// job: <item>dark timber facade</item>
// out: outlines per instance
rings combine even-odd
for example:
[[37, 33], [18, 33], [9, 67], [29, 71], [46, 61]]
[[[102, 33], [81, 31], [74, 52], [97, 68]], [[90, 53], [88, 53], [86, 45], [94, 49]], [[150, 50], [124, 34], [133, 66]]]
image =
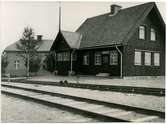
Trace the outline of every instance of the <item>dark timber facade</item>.
[[[96, 75], [100, 73], [107, 73], [111, 76], [119, 76], [123, 77], [128, 76], [165, 76], [165, 25], [163, 20], [156, 6], [156, 4], [151, 2], [152, 3], [148, 3], [124, 9], [117, 5], [112, 5], [111, 8], [112, 12], [102, 15], [90, 18], [85, 21], [79, 28], [76, 32], [66, 32], [60, 30], [52, 47], [51, 50], [55, 52], [56, 57], [57, 61], [55, 66], [55, 70], [60, 74], [68, 75], [70, 71], [72, 71], [78, 74], [92, 75]], [[61, 56], [57, 54], [64, 52]], [[67, 56], [64, 59], [63, 56]], [[75, 36], [78, 35], [78, 37]]]

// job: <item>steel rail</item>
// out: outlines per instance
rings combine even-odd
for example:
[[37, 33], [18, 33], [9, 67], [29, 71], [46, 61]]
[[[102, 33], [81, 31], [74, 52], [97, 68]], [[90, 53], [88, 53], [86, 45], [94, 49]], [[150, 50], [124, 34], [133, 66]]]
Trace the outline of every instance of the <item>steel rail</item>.
[[123, 109], [129, 111], [129, 110], [132, 111], [143, 114], [151, 115], [155, 115], [161, 117], [161, 118], [165, 118], [165, 112], [158, 111], [156, 110], [152, 110], [144, 108], [142, 108], [126, 105], [114, 103], [98, 100], [93, 99], [89, 98], [75, 96], [69, 95], [58, 93], [52, 92], [36, 89], [23, 87], [19, 86], [15, 86], [3, 84], [0, 85], [2, 86], [12, 88], [20, 89], [28, 91], [32, 91], [33, 92], [46, 94], [60, 97], [73, 99], [76, 100], [81, 101], [85, 101], [91, 103], [99, 104], [100, 105], [104, 105], [110, 107], [118, 108]]

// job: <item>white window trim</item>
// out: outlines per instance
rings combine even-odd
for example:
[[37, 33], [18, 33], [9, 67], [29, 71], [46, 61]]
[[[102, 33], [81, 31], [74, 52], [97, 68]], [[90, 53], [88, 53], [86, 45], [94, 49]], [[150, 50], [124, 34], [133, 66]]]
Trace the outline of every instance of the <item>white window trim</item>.
[[[142, 52], [138, 50], [135, 50], [134, 61], [134, 65], [138, 66], [142, 65]], [[137, 62], [136, 56], [137, 58], [136, 54], [139, 53], [140, 55], [140, 59], [139, 57], [140, 61], [141, 62]]]
[[[154, 54], [154, 66], [160, 66], [160, 53], [156, 52]], [[158, 54], [158, 65], [155, 61], [155, 57], [156, 59], [155, 55]]]
[[15, 70], [18, 70], [20, 65], [20, 61], [19, 60], [15, 60], [14, 64], [15, 66]]
[[[156, 40], [156, 32], [154, 28], [151, 28], [150, 31], [150, 40], [152, 41], [156, 41]], [[153, 36], [155, 39], [153, 39], [152, 40], [152, 35], [155, 35], [155, 36]], [[153, 32], [155, 34], [152, 34]]]
[[[146, 52], [144, 53], [145, 57], [145, 61], [144, 62], [145, 66], [151, 66], [151, 56], [151, 52]], [[146, 59], [148, 59], [148, 56], [145, 55], [148, 54], [150, 55], [149, 58], [149, 63], [146, 62]]]
[[[139, 39], [144, 40], [146, 39], [146, 26], [142, 25], [140, 25], [139, 28], [139, 32], [138, 33]], [[142, 38], [142, 34], [140, 33], [143, 33], [143, 37]], [[140, 31], [144, 31], [142, 32]]]

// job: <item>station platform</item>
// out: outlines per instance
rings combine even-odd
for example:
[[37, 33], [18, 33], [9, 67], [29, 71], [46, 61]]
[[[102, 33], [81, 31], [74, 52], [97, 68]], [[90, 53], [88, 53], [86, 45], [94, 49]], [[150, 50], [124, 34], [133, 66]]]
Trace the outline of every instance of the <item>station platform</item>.
[[57, 82], [67, 80], [69, 84], [70, 83], [74, 83], [87, 84], [106, 85], [119, 86], [127, 86], [138, 87], [155, 88], [160, 88], [165, 89], [165, 78], [160, 78], [144, 79], [126, 79], [112, 78], [104, 77], [88, 76], [78, 76], [80, 77], [74, 76], [60, 76], [49, 75], [45, 76], [40, 76], [32, 77], [28, 80], [38, 81], [42, 81]]

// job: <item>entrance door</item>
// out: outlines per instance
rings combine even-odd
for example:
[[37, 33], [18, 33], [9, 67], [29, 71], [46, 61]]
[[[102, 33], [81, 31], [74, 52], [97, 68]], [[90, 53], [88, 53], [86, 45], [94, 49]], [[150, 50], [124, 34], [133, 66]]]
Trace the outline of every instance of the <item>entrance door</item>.
[[57, 62], [57, 66], [58, 74], [61, 75], [68, 75], [68, 72], [70, 68], [70, 64], [69, 61], [64, 61], [66, 62]]
[[103, 54], [102, 57], [102, 61], [103, 65], [108, 65], [109, 63], [109, 54]]

